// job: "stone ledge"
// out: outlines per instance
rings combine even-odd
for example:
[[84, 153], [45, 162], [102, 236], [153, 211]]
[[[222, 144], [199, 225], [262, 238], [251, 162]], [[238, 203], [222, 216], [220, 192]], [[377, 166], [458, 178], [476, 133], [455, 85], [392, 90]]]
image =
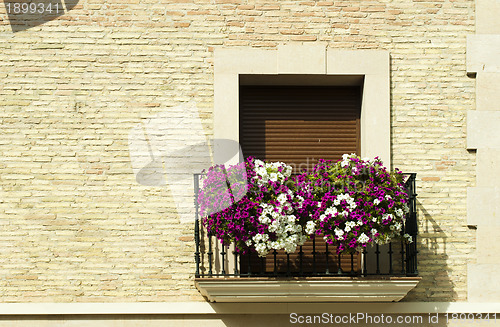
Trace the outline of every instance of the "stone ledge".
[[480, 225], [487, 226], [500, 226], [499, 216], [500, 210], [500, 187], [472, 187], [467, 189], [467, 224], [471, 226], [476, 226]]
[[496, 73], [500, 72], [500, 35], [492, 34], [485, 34], [481, 35], [477, 34], [475, 35], [468, 35], [467, 38], [466, 63], [467, 74], [481, 73], [484, 72]]
[[314, 278], [293, 278], [289, 279], [271, 278], [195, 278], [195, 285], [200, 292], [204, 296], [211, 302], [397, 302], [404, 298], [408, 292], [417, 286], [421, 278], [417, 277], [364, 278], [360, 277], [322, 277]]

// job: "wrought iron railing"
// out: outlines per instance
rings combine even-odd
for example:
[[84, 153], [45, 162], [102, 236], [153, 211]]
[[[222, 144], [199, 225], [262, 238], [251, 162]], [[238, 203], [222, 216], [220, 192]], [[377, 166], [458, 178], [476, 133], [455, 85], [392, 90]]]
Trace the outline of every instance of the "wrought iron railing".
[[197, 199], [200, 186], [200, 174], [194, 174], [195, 206], [195, 224], [194, 228], [195, 248], [195, 277], [307, 277], [316, 276], [320, 277], [333, 276], [418, 276], [417, 261], [417, 242], [418, 230], [416, 204], [416, 173], [405, 174], [405, 186], [409, 196], [409, 212], [406, 217], [402, 232], [409, 234], [414, 242], [395, 241], [385, 245], [376, 245], [372, 247], [365, 248], [362, 253], [338, 255], [334, 249], [323, 241], [313, 238], [307, 246], [300, 246], [297, 253], [291, 254], [275, 251], [264, 258], [257, 257], [256, 254], [241, 254], [234, 250], [234, 246], [222, 246], [215, 237], [206, 233], [206, 229], [201, 226]]

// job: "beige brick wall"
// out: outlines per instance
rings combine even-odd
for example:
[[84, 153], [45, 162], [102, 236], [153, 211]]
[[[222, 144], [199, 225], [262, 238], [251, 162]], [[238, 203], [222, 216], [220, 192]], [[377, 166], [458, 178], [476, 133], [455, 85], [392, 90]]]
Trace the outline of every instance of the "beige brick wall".
[[[193, 258], [192, 225], [180, 223], [168, 188], [142, 186], [137, 183], [131, 167], [128, 149], [128, 132], [140, 122], [191, 100], [195, 101], [204, 120], [205, 133], [211, 134], [213, 103], [213, 48], [249, 46], [272, 49], [281, 44], [296, 42], [322, 42], [335, 49], [382, 49], [390, 51], [391, 61], [393, 167], [418, 173], [419, 213], [421, 231], [419, 272], [424, 279], [407, 300], [432, 301], [462, 301], [467, 299], [467, 263], [473, 259], [475, 233], [466, 226], [466, 188], [474, 185], [475, 154], [467, 152], [465, 144], [465, 113], [474, 106], [474, 81], [466, 76], [465, 59], [466, 35], [474, 32], [474, 0], [411, 1], [257, 1], [229, 0], [121, 1], [81, 0], [75, 9], [53, 21], [28, 30], [12, 33], [4, 6], [0, 5], [0, 131], [0, 297], [3, 302], [32, 302], [203, 301], [193, 286]], [[195, 122], [184, 121], [187, 130]]]

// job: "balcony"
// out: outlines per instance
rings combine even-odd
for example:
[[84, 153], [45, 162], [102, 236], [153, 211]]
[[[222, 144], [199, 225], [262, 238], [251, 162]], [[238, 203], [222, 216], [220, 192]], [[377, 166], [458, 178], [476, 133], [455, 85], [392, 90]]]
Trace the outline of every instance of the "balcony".
[[[406, 174], [405, 185], [410, 201], [410, 206], [402, 232], [412, 236], [413, 243], [406, 243], [400, 241], [365, 249], [363, 252], [349, 255], [337, 255], [335, 247], [329, 246], [321, 239], [314, 238], [298, 248], [295, 253], [287, 254], [281, 251], [275, 251], [262, 258], [255, 254], [243, 255], [235, 251], [233, 246], [223, 246], [201, 226], [197, 203], [195, 199], [196, 214], [194, 230], [195, 244], [195, 287], [211, 302], [394, 302], [400, 300], [419, 283], [417, 264], [417, 244], [418, 230], [416, 208], [416, 173]], [[198, 195], [200, 174], [194, 174], [195, 197]]]

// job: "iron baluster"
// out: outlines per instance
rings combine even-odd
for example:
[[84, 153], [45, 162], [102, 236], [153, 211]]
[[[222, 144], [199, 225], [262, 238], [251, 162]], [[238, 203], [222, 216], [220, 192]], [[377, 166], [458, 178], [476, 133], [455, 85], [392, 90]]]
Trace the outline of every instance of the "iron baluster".
[[299, 275], [302, 276], [303, 274], [303, 248], [304, 247], [300, 246], [299, 259]]
[[389, 243], [389, 248], [388, 252], [389, 256], [389, 274], [391, 275], [393, 274], [392, 253], [393, 255], [392, 247], [392, 243], [393, 242]]
[[226, 247], [223, 243], [222, 246], [221, 254], [222, 258], [222, 269], [221, 273], [222, 275], [226, 275], [226, 273], [225, 269], [226, 263], [225, 256], [227, 252], [225, 250]]
[[315, 241], [315, 237], [313, 237], [313, 253], [312, 251], [313, 257], [313, 275], [317, 274], [316, 273], [316, 252]]
[[194, 174], [194, 185], [195, 197], [194, 201], [195, 209], [195, 224], [194, 228], [195, 228], [194, 234], [195, 238], [195, 261], [196, 265], [195, 276], [198, 277], [200, 276], [200, 239], [199, 216], [198, 200], [199, 186], [199, 181], [198, 174]]
[[329, 275], [327, 274], [331, 273], [329, 271], [329, 252], [330, 254], [328, 247], [328, 243], [326, 243], [325, 246], [325, 259], [326, 263], [325, 274]]
[[379, 246], [377, 243], [376, 248], [376, 252], [375, 250], [376, 258], [376, 274], [379, 275], [380, 273], [380, 253]]
[[212, 276], [213, 274], [213, 258], [212, 241], [212, 235], [209, 235], [208, 238], [209, 245], [209, 249], [207, 255], [208, 255], [209, 267], [209, 276]]
[[367, 277], [367, 251], [365, 247], [363, 250], [363, 276]]

